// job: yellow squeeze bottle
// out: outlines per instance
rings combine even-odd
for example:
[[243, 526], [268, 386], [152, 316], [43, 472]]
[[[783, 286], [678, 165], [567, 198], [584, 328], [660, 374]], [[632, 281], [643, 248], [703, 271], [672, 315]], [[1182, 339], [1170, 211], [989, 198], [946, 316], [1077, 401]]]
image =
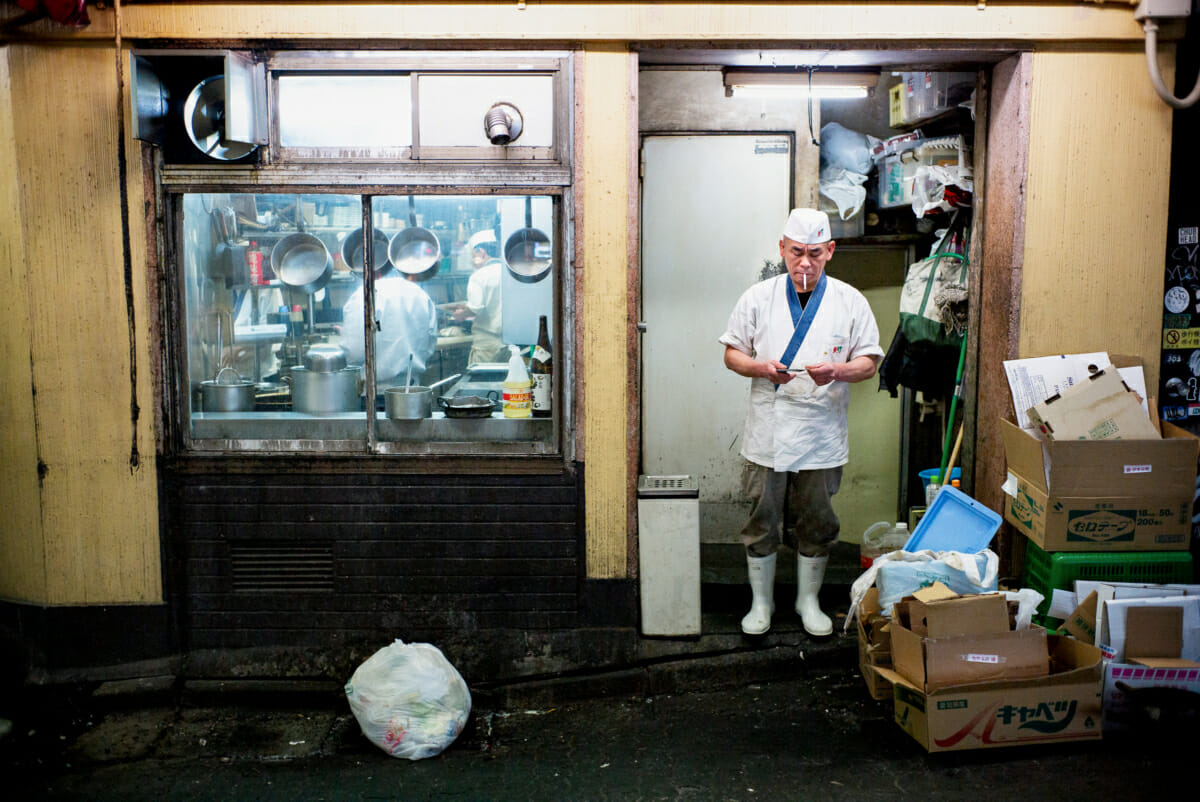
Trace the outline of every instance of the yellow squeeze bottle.
[[530, 377], [519, 352], [516, 347], [510, 347], [511, 353], [508, 369], [508, 373], [502, 385], [503, 412], [504, 418], [530, 418], [532, 413], [532, 398]]

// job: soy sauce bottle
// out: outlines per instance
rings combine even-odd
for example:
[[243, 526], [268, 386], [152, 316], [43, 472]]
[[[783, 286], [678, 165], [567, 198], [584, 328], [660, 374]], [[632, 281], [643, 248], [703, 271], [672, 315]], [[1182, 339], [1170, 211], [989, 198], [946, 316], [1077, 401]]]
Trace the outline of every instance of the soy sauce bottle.
[[552, 416], [552, 373], [553, 375], [551, 345], [549, 335], [547, 317], [543, 315], [539, 320], [539, 334], [531, 357], [530, 371], [532, 382], [532, 417], [544, 418]]

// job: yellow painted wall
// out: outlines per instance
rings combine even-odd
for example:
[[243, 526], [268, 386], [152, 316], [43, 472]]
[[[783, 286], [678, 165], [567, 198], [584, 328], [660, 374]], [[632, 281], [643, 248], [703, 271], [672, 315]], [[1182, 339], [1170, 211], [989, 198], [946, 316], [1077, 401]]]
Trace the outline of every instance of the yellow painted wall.
[[[21, 248], [6, 259], [6, 287], [25, 300], [26, 330], [18, 313], [11, 360], [5, 360], [6, 394], [24, 392], [17, 417], [3, 422], [3, 441], [21, 446], [12, 463], [19, 495], [4, 514], [5, 552], [17, 554], [6, 570], [0, 595], [48, 605], [157, 602], [162, 599], [148, 339], [139, 336], [138, 402], [143, 414], [137, 428], [141, 464], [134, 470], [130, 464], [134, 431], [130, 408], [130, 328], [126, 308], [117, 154], [117, 95], [115, 51], [109, 47], [8, 47], [9, 98], [13, 108], [11, 146], [17, 154], [15, 171], [6, 173], [3, 192], [17, 196], [20, 221], [11, 231]], [[146, 303], [144, 248], [134, 251], [136, 318], [143, 334], [151, 315]], [[40, 487], [29, 493], [29, 477], [39, 458], [43, 467]], [[141, 217], [140, 182], [130, 186], [133, 215]]]
[[0, 345], [0, 433], [0, 592], [1, 597], [44, 600], [46, 593], [46, 559], [39, 504], [38, 461], [32, 389], [29, 304], [29, 272], [25, 266], [21, 206], [21, 189], [17, 181], [17, 148], [14, 139], [14, 99], [19, 104], [22, 99], [13, 97], [9, 57], [14, 48], [0, 48], [0, 177], [0, 227]]
[[581, 376], [583, 386], [583, 448], [586, 453], [585, 490], [586, 559], [588, 577], [618, 579], [627, 575], [628, 498], [631, 478], [627, 469], [629, 408], [626, 393], [626, 378], [629, 368], [628, 315], [629, 168], [637, 140], [631, 139], [632, 108], [630, 90], [637, 65], [624, 46], [588, 46], [581, 55], [582, 143], [580, 187], [584, 220], [582, 228], [583, 257], [576, 267], [582, 313], [586, 322], [581, 334]]
[[1029, 154], [1019, 341], [1020, 356], [1099, 350], [1146, 356], [1147, 388], [1157, 388], [1171, 141], [1171, 109], [1156, 96], [1148, 77], [1142, 52], [1097, 54], [1077, 53], [1040, 53], [1034, 55], [1031, 92]]

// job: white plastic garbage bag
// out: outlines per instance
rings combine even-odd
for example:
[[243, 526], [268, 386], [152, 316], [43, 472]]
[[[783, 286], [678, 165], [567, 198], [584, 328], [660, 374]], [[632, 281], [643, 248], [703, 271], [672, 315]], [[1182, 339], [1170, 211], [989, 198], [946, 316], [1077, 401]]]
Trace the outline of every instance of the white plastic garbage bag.
[[399, 639], [379, 650], [359, 666], [345, 687], [348, 703], [365, 736], [391, 756], [416, 760], [438, 755], [454, 741], [464, 727], [471, 709], [471, 697], [465, 681], [454, 667], [435, 646], [425, 643], [406, 644]]
[[819, 192], [822, 197], [826, 198], [836, 206], [840, 219], [847, 220], [861, 212], [866, 198], [866, 189], [863, 185], [868, 179], [867, 175], [853, 172], [844, 168], [835, 166], [824, 166], [819, 173]]
[[863, 597], [871, 586], [879, 582], [879, 602], [884, 615], [890, 616], [893, 604], [918, 589], [939, 580], [957, 593], [978, 593], [998, 590], [999, 557], [989, 548], [975, 554], [947, 551], [924, 550], [916, 552], [896, 551], [878, 556], [869, 568], [854, 581], [851, 587], [851, 604], [843, 628], [848, 631]]
[[868, 173], [872, 166], [871, 150], [873, 145], [872, 139], [866, 135], [847, 128], [834, 121], [824, 125], [820, 130], [820, 162], [822, 166], [829, 165], [843, 168], [849, 171], [864, 174]]

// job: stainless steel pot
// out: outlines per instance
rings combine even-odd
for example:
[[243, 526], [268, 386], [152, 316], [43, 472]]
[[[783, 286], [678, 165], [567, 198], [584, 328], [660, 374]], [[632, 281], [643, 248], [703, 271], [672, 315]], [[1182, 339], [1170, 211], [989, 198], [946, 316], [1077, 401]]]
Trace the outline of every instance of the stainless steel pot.
[[357, 366], [349, 366], [333, 372], [313, 371], [303, 366], [294, 366], [291, 371], [292, 393], [292, 406], [294, 411], [310, 414], [325, 414], [360, 410], [360, 399], [358, 387], [359, 370]]
[[[362, 274], [365, 259], [364, 252], [364, 239], [361, 228], [348, 233], [342, 243], [341, 254], [343, 261], [350, 270], [358, 274]], [[372, 261], [376, 277], [382, 274], [390, 267], [389, 250], [389, 241], [387, 235], [382, 231], [374, 228], [372, 236]]]
[[414, 199], [409, 195], [409, 226], [393, 236], [388, 246], [388, 256], [391, 263], [400, 273], [416, 281], [423, 281], [433, 277], [438, 271], [441, 255], [441, 245], [435, 234], [428, 229], [417, 226]]
[[253, 382], [243, 380], [232, 367], [226, 367], [217, 373], [216, 379], [203, 381], [201, 385], [202, 407], [204, 412], [237, 412], [254, 410], [255, 405], [256, 387]]
[[546, 276], [552, 265], [553, 257], [550, 239], [544, 232], [532, 227], [532, 199], [527, 196], [525, 208], [525, 228], [516, 231], [505, 241], [504, 256], [510, 274], [519, 281], [525, 283], [536, 283]]
[[385, 407], [386, 417], [390, 419], [407, 420], [417, 420], [430, 417], [432, 413], [432, 388], [421, 386], [411, 386], [409, 387], [392, 387], [385, 390]]
[[314, 293], [324, 287], [331, 278], [333, 270], [333, 260], [327, 248], [319, 238], [307, 233], [297, 232], [288, 235], [279, 240], [273, 248], [271, 254], [271, 265], [276, 275], [284, 285], [309, 293]]

